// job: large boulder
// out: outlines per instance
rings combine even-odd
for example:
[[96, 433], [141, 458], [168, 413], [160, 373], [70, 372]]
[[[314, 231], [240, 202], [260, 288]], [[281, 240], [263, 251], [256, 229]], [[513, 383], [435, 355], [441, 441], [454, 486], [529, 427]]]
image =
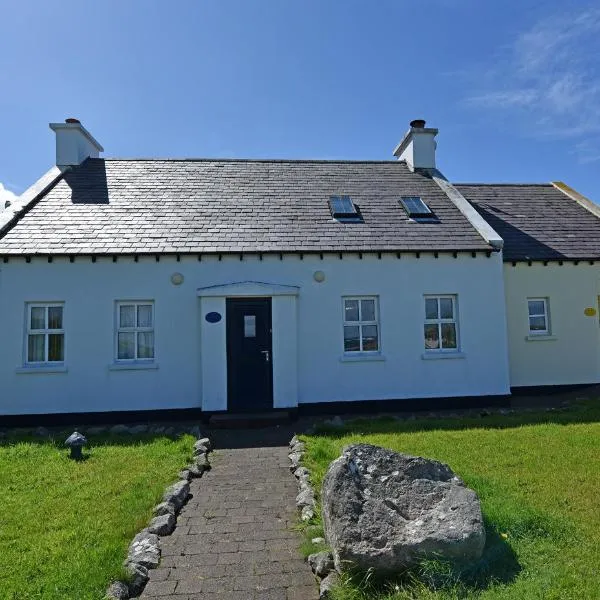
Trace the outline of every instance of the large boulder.
[[372, 568], [380, 575], [414, 566], [422, 557], [436, 557], [464, 565], [477, 560], [481, 557], [485, 543], [485, 532], [479, 500], [475, 492], [464, 485], [448, 466], [436, 461], [404, 454], [368, 444], [357, 444], [345, 448], [341, 457], [332, 462], [324, 479], [322, 491], [322, 510], [326, 536], [333, 553], [336, 569], [349, 567], [367, 570]]

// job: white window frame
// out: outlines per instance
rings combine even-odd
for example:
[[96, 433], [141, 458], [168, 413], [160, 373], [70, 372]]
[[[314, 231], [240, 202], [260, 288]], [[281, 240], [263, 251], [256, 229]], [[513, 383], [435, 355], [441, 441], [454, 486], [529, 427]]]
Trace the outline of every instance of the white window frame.
[[[424, 324], [422, 329], [423, 341], [426, 354], [449, 353], [460, 353], [460, 335], [458, 313], [458, 298], [456, 294], [426, 294], [423, 298]], [[456, 348], [442, 348], [442, 324], [451, 323], [455, 325], [456, 343]], [[438, 337], [440, 348], [427, 348], [425, 344], [425, 325], [435, 325], [438, 327]], [[452, 300], [453, 318], [442, 318], [439, 308], [441, 299], [448, 299]], [[426, 299], [436, 299], [438, 303], [438, 317], [435, 319], [428, 319], [426, 315]]]
[[[549, 313], [549, 299], [546, 297], [527, 297], [527, 311], [528, 331], [530, 336], [548, 336], [551, 334]], [[531, 330], [531, 319], [536, 317], [544, 317], [545, 325], [545, 330]], [[529, 310], [530, 302], [542, 302], [544, 307], [544, 312], [542, 313], [530, 314]]]
[[[26, 316], [24, 346], [24, 364], [32, 366], [59, 366], [65, 364], [66, 356], [66, 339], [64, 317], [65, 317], [64, 302], [26, 302]], [[44, 361], [29, 361], [29, 335], [44, 335]], [[49, 335], [63, 335], [63, 360], [59, 361], [49, 361]], [[58, 329], [52, 329], [48, 328], [48, 309], [59, 307], [62, 309], [62, 328]], [[46, 327], [43, 329], [31, 329], [31, 313], [33, 308], [45, 308], [45, 323]]]
[[[115, 302], [115, 322], [114, 345], [114, 359], [117, 364], [149, 364], [156, 362], [156, 345], [155, 322], [155, 305], [154, 300], [120, 300]], [[135, 347], [134, 358], [119, 358], [119, 333], [133, 333]], [[138, 333], [147, 333], [149, 332], [153, 333], [153, 358], [138, 358]], [[134, 306], [136, 323], [134, 327], [120, 327], [120, 308], [123, 306]], [[137, 321], [138, 307], [142, 305], [150, 305], [151, 309], [152, 323], [151, 327], [137, 327]]]
[[[379, 297], [375, 295], [364, 295], [360, 296], [342, 296], [342, 315], [343, 319], [342, 328], [342, 349], [345, 356], [372, 355], [379, 355], [381, 352], [381, 330], [379, 314]], [[346, 350], [344, 342], [344, 328], [347, 326], [359, 326], [359, 332], [360, 350]], [[377, 350], [363, 350], [363, 337], [362, 330], [363, 326], [371, 326], [373, 325], [377, 327], [377, 340], [378, 346]], [[359, 321], [346, 321], [346, 300], [357, 300], [359, 307]], [[361, 319], [362, 315], [361, 300], [374, 300], [374, 312], [375, 320], [365, 321]]]

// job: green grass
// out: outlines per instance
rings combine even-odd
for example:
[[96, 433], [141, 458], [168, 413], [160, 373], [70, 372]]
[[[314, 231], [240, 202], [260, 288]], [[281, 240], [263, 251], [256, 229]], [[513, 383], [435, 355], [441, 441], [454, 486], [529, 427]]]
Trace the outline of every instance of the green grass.
[[102, 598], [109, 582], [123, 575], [122, 566], [130, 540], [151, 518], [151, 509], [161, 497], [165, 487], [177, 479], [177, 473], [185, 465], [192, 453], [193, 437], [187, 435], [177, 439], [152, 436], [128, 436], [90, 437], [90, 446], [86, 449], [87, 459], [80, 462], [70, 461], [62, 444], [66, 434], [55, 441], [21, 437], [3, 440], [0, 446], [0, 497], [2, 505], [0, 516], [0, 598], [8, 600], [71, 600], [97, 600]]
[[[457, 573], [445, 565], [431, 561], [391, 582], [375, 582], [366, 574], [346, 575], [333, 600], [452, 599], [457, 598], [537, 600], [584, 600], [600, 598], [600, 404], [596, 400], [564, 411], [463, 419], [400, 421], [391, 418], [352, 421], [341, 430], [320, 430], [316, 435], [300, 437], [308, 444], [305, 465], [311, 470], [317, 493], [329, 463], [337, 457], [346, 444], [358, 442], [371, 443], [411, 454], [433, 458], [449, 464], [480, 496], [487, 530], [487, 545], [482, 561], [467, 572]], [[306, 532], [305, 553], [313, 551], [310, 539], [323, 530], [318, 516]]]

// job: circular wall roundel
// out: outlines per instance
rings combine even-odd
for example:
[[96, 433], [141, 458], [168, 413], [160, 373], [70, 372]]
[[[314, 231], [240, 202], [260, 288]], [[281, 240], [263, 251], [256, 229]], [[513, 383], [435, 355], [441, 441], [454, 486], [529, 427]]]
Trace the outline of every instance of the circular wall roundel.
[[221, 314], [217, 312], [210, 312], [205, 315], [205, 317], [206, 321], [210, 323], [215, 323], [219, 322], [222, 318]]

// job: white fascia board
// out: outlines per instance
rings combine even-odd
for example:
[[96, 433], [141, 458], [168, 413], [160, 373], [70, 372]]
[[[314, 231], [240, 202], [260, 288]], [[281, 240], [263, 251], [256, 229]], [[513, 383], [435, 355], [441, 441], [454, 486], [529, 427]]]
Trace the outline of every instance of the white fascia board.
[[60, 178], [63, 174], [62, 170], [56, 166], [53, 166], [22, 194], [7, 208], [0, 212], [0, 238], [9, 226], [36, 200], [50, 189]]
[[458, 190], [457, 188], [450, 183], [438, 169], [428, 169], [426, 171], [440, 188], [467, 219], [487, 243], [497, 250], [502, 250], [504, 244], [504, 240], [474, 208]]
[[297, 296], [299, 293], [299, 286], [276, 284], [253, 281], [242, 281], [197, 288], [197, 295], [200, 297], [233, 297], [237, 296], [242, 297], [279, 296]]
[[552, 185], [568, 197], [575, 201], [596, 216], [600, 218], [600, 207], [592, 201], [575, 190], [562, 181], [551, 181]]

